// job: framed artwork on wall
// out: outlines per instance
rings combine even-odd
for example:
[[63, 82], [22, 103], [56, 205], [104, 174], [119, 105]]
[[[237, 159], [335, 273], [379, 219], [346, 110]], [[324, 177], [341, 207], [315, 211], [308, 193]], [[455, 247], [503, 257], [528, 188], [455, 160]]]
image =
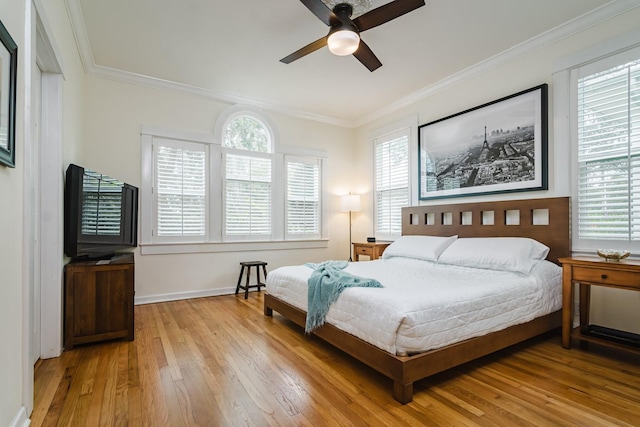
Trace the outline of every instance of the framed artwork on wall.
[[548, 86], [544, 84], [438, 120], [419, 126], [419, 199], [424, 200], [523, 191], [548, 190]]
[[0, 131], [0, 164], [11, 167], [15, 167], [15, 124], [16, 90], [17, 54], [17, 46], [0, 20]]

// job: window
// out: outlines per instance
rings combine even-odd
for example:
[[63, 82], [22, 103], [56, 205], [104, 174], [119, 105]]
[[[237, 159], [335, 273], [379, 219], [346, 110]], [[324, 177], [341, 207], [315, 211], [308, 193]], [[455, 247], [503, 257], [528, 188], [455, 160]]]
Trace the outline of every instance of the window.
[[287, 235], [291, 238], [316, 237], [320, 234], [321, 199], [320, 180], [320, 160], [289, 156], [285, 156], [285, 165], [287, 173], [286, 212]]
[[279, 146], [276, 129], [258, 109], [237, 106], [231, 108], [220, 117], [214, 135], [203, 135], [149, 128], [142, 129], [141, 240], [142, 253], [183, 253], [251, 249], [240, 245], [248, 243], [259, 249], [325, 247], [327, 233], [322, 213], [322, 182], [326, 156], [325, 152], [292, 147]]
[[227, 147], [250, 151], [268, 153], [272, 152], [272, 139], [268, 126], [259, 119], [247, 115], [243, 111], [237, 115], [233, 115], [225, 124], [223, 130], [223, 145]]
[[406, 128], [374, 139], [375, 199], [375, 237], [391, 239], [400, 235], [402, 223], [401, 208], [409, 206], [411, 197], [410, 190], [410, 180], [409, 155], [411, 128]]
[[611, 58], [579, 68], [576, 75], [577, 117], [577, 154], [578, 240], [640, 241], [640, 59], [611, 66]]
[[559, 59], [556, 63], [553, 77], [554, 97], [554, 159], [556, 176], [554, 186], [559, 195], [571, 193], [572, 251], [592, 254], [598, 249], [614, 248], [628, 250], [635, 254], [640, 253], [640, 108], [640, 40], [640, 31], [635, 30]]
[[224, 232], [225, 238], [229, 240], [242, 239], [270, 239], [272, 230], [272, 207], [271, 203], [272, 195], [272, 140], [271, 133], [268, 127], [263, 121], [244, 112], [240, 112], [231, 116], [224, 125], [222, 130], [224, 155]]
[[270, 236], [271, 232], [271, 159], [230, 154], [226, 154], [224, 163], [225, 167], [225, 235], [230, 236]]
[[155, 234], [160, 241], [166, 237], [182, 237], [186, 240], [193, 241], [203, 241], [206, 234], [206, 221], [207, 217], [206, 202], [206, 159], [207, 145], [164, 139], [157, 139], [153, 146], [155, 170], [155, 206], [154, 211], [156, 215]]

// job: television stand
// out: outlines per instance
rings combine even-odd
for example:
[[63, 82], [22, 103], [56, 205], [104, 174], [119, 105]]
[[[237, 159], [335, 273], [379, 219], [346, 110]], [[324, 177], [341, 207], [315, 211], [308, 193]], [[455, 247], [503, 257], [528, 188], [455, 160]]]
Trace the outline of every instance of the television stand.
[[134, 339], [134, 254], [119, 254], [108, 260], [89, 260], [73, 261], [65, 266], [64, 309], [64, 346], [66, 350], [71, 350], [76, 345], [115, 339], [126, 339], [130, 341]]

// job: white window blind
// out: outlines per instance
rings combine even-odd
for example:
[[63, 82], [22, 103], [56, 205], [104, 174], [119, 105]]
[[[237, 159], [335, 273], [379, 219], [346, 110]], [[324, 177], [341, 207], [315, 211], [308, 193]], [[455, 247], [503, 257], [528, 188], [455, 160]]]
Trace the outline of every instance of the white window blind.
[[410, 129], [404, 129], [374, 140], [375, 170], [375, 231], [377, 237], [394, 236], [400, 235], [402, 222], [401, 213], [401, 208], [408, 206], [410, 202], [409, 169], [409, 151]]
[[316, 159], [305, 159], [286, 156], [285, 161], [287, 177], [286, 202], [286, 223], [288, 236], [295, 237], [320, 237], [320, 161]]
[[229, 236], [269, 236], [271, 232], [271, 158], [226, 153], [225, 158], [225, 234]]
[[157, 140], [154, 147], [155, 163], [155, 176], [156, 228], [157, 236], [200, 236], [204, 238], [206, 231], [206, 188], [207, 152], [205, 144], [190, 143], [181, 141]]
[[640, 59], [598, 72], [578, 77], [577, 85], [578, 177], [578, 238], [583, 239], [629, 241], [640, 241]]

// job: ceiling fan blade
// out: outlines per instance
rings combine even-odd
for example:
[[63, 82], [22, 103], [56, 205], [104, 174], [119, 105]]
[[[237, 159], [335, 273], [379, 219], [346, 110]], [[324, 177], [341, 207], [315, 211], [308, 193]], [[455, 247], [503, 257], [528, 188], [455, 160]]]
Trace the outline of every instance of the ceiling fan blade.
[[382, 66], [382, 64], [367, 44], [361, 39], [357, 50], [353, 54], [360, 62], [372, 72], [378, 68]]
[[288, 64], [309, 54], [327, 45], [327, 36], [324, 37], [313, 42], [293, 53], [280, 60], [282, 63]]
[[328, 26], [333, 22], [338, 19], [329, 7], [324, 3], [320, 0], [300, 0], [309, 10], [323, 22]]
[[372, 10], [354, 19], [353, 22], [361, 32], [375, 27], [385, 23], [403, 15], [425, 5], [425, 0], [396, 0]]

